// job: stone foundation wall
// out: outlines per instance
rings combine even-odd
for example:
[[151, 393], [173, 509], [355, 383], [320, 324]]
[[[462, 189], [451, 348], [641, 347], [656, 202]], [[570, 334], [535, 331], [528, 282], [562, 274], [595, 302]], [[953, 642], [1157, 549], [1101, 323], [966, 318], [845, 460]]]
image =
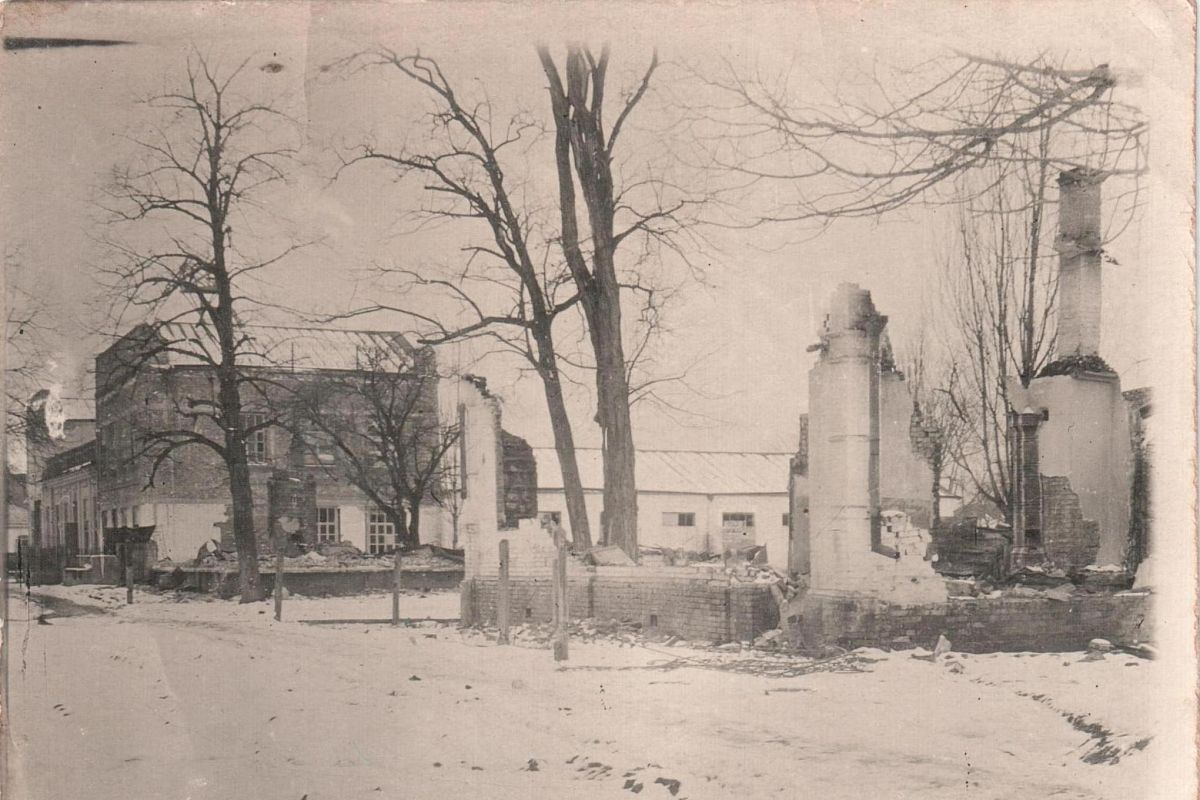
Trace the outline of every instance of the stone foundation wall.
[[1057, 652], [1085, 649], [1089, 640], [1097, 637], [1125, 643], [1152, 641], [1151, 596], [1144, 593], [1076, 594], [1067, 602], [1040, 597], [962, 598], [941, 603], [907, 607], [885, 603], [868, 597], [824, 595], [810, 592], [799, 605], [797, 613], [789, 617], [788, 628], [793, 644], [804, 647], [834, 645], [850, 649], [865, 646], [898, 649], [917, 647], [933, 648], [939, 635], [946, 635], [955, 650], [974, 653], [1005, 651]]
[[[640, 623], [646, 631], [676, 635], [689, 639], [718, 642], [750, 640], [779, 624], [778, 609], [767, 584], [740, 583], [722, 575], [715, 577], [690, 567], [583, 567], [571, 563], [568, 578], [569, 607], [571, 618], [613, 619]], [[553, 613], [550, 577], [528, 574], [510, 577], [511, 617], [513, 623], [550, 621]], [[498, 577], [487, 575], [466, 580], [462, 583], [464, 624], [495, 623]]]

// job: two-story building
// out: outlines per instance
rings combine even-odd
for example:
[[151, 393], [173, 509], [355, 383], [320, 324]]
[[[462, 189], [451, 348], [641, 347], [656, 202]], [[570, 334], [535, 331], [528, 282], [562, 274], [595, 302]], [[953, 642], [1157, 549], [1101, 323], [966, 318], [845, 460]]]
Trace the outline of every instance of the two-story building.
[[[193, 325], [172, 324], [136, 327], [96, 357], [97, 448], [95, 462], [101, 529], [151, 529], [149, 559], [188, 560], [207, 540], [216, 539], [232, 550], [232, 511], [227, 469], [218, 451], [199, 442], [169, 449], [147, 446], [151, 434], [177, 430], [180, 441], [194, 431], [220, 443], [222, 431], [204, 410], [214, 408], [217, 386], [213, 355], [218, 351], [210, 330]], [[249, 342], [239, 368], [243, 375], [243, 424], [254, 429], [247, 440], [256, 532], [264, 546], [270, 529], [269, 485], [280, 470], [292, 470], [300, 480], [312, 484], [315, 495], [315, 518], [306, 521], [308, 537], [317, 542], [346, 541], [367, 552], [384, 553], [394, 548], [397, 532], [382, 509], [368, 501], [366, 494], [347, 479], [339, 451], [317, 430], [297, 432], [298, 419], [287, 410], [305, 390], [333, 382], [346, 387], [370, 369], [403, 373], [434, 368], [431, 353], [414, 349], [400, 333], [306, 328], [256, 327], [243, 330]], [[369, 424], [366, 410], [353, 407], [355, 392], [329, 392], [329, 411]], [[429, 513], [422, 513], [421, 540], [441, 542], [443, 517], [430, 502]], [[429, 413], [437, 414], [436, 382], [429, 383]]]

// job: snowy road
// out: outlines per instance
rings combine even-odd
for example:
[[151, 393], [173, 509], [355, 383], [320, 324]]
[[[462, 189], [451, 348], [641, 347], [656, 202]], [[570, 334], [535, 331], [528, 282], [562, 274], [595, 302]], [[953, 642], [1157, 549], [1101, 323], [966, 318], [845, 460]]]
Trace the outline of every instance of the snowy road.
[[[558, 670], [546, 649], [496, 645], [480, 634], [433, 622], [399, 629], [377, 624], [305, 625], [297, 620], [379, 618], [390, 614], [390, 598], [289, 599], [282, 624], [272, 621], [269, 606], [146, 595], [127, 608], [118, 589], [45, 587], [42, 598], [11, 595], [10, 665], [12, 797], [31, 800], [135, 798], [493, 798], [628, 797], [1011, 798], [1123, 798], [1168, 796], [1148, 784], [1156, 726], [1144, 697], [1157, 664], [1119, 654], [1088, 662], [1079, 654], [954, 656], [936, 664], [899, 653], [841, 663], [844, 671], [803, 672], [806, 662], [694, 649], [574, 642], [567, 668]], [[415, 617], [455, 616], [456, 594], [404, 597], [404, 614]]]

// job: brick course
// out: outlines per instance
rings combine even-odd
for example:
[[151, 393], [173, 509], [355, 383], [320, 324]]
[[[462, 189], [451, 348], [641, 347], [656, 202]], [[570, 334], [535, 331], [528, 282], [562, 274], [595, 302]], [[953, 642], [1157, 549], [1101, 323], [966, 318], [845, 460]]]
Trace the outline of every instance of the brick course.
[[[767, 584], [739, 583], [723, 575], [717, 578], [693, 568], [609, 567], [584, 568], [574, 564], [568, 575], [570, 617], [639, 622], [645, 629], [691, 639], [718, 642], [751, 640], [758, 635], [779, 625], [778, 611]], [[516, 624], [526, 620], [544, 622], [552, 620], [551, 577], [526, 574], [510, 578], [511, 618]], [[462, 587], [464, 624], [494, 623], [498, 579], [492, 574], [465, 580]]]
[[943, 603], [917, 606], [897, 606], [866, 597], [808, 594], [800, 604], [799, 613], [787, 621], [792, 643], [807, 647], [834, 645], [850, 649], [863, 646], [888, 648], [933, 647], [939, 635], [946, 635], [955, 650], [974, 653], [1005, 651], [1057, 652], [1085, 649], [1090, 639], [1103, 638], [1118, 642], [1151, 641], [1151, 597], [1145, 593], [1077, 594], [1065, 602], [1040, 597], [962, 598]]

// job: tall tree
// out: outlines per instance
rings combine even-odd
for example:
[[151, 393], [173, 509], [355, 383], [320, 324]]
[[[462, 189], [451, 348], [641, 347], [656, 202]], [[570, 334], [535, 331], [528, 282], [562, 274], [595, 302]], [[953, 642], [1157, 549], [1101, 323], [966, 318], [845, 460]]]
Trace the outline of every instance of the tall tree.
[[288, 426], [304, 441], [308, 453], [321, 465], [361, 490], [388, 518], [397, 533], [397, 544], [405, 549], [420, 545], [421, 507], [430, 501], [453, 508], [457, 489], [450, 456], [461, 435], [457, 423], [447, 423], [439, 419], [437, 403], [438, 375], [430, 348], [412, 355], [394, 350], [362, 352], [359, 371], [311, 382], [294, 392], [293, 414]]
[[463, 101], [435, 59], [419, 55], [401, 55], [384, 47], [349, 57], [338, 65], [351, 71], [379, 67], [395, 69], [402, 78], [421, 88], [435, 103], [428, 140], [396, 150], [385, 150], [372, 143], [362, 145], [345, 158], [345, 166], [366, 162], [386, 163], [402, 177], [420, 180], [432, 203], [422, 214], [435, 219], [469, 222], [468, 238], [478, 229], [484, 238], [470, 238], [462, 249], [468, 254], [464, 265], [443, 278], [430, 278], [408, 269], [390, 270], [408, 285], [441, 290], [459, 306], [455, 321], [443, 321], [431, 315], [426, 307], [383, 302], [356, 309], [353, 314], [391, 311], [414, 317], [433, 327], [424, 340], [432, 345], [484, 337], [527, 362], [541, 381], [560, 465], [573, 539], [577, 546], [590, 548], [592, 541], [575, 450], [574, 433], [566, 406], [563, 375], [558, 361], [554, 322], [580, 299], [569, 287], [556, 263], [538, 255], [534, 219], [517, 202], [522, 186], [514, 187], [505, 166], [509, 152], [528, 145], [538, 126], [528, 115], [516, 114], [506, 120], [494, 117], [490, 103]]
[[232, 527], [238, 555], [241, 602], [261, 599], [247, 448], [248, 437], [271, 422], [246, 416], [245, 393], [257, 378], [244, 364], [255, 345], [242, 331], [246, 311], [255, 302], [247, 287], [257, 274], [303, 245], [295, 242], [273, 249], [266, 258], [259, 254], [270, 247], [255, 239], [265, 215], [260, 199], [266, 186], [285, 180], [285, 169], [297, 151], [295, 124], [279, 106], [245, 96], [241, 88], [249, 83], [248, 60], [223, 74], [202, 55], [190, 55], [182, 87], [145, 99], [144, 104], [159, 122], [131, 138], [138, 154], [131, 163], [113, 169], [107, 209], [113, 214], [112, 264], [105, 269], [119, 325], [130, 315], [144, 319], [141, 347], [131, 348], [114, 380], [131, 380], [164, 352], [182, 356], [213, 370], [216, 386], [211, 396], [189, 398], [176, 412], [183, 425], [169, 430], [142, 430], [141, 454], [152, 456], [151, 483], [160, 465], [180, 447], [206, 447], [225, 465], [232, 502]]
[[[617, 135], [647, 91], [656, 60], [625, 100], [615, 126], [607, 131], [602, 123], [607, 52], [586, 79], [600, 91], [580, 100], [592, 126], [578, 147], [604, 146], [579, 177], [571, 172], [570, 144], [556, 124], [555, 148], [558, 210], [543, 216], [536, 171], [528, 162], [543, 126], [534, 114], [499, 115], [486, 95], [471, 97], [459, 92], [435, 59], [379, 49], [350, 57], [341, 63], [353, 69], [379, 66], [393, 69], [435, 101], [430, 136], [426, 142], [389, 150], [366, 143], [345, 160], [349, 163], [376, 160], [393, 166], [401, 176], [418, 178], [431, 203], [421, 214], [439, 221], [460, 221], [487, 237], [465, 244], [466, 259], [441, 278], [404, 268], [407, 285], [436, 289], [458, 306], [454, 321], [436, 318], [414, 304], [375, 304], [361, 311], [395, 310], [426, 321], [434, 330], [424, 341], [439, 343], [484, 337], [526, 360], [542, 381], [563, 476], [569, 518], [576, 545], [590, 546], [591, 538], [575, 455], [574, 434], [566, 411], [564, 357], [554, 327], [568, 309], [582, 308], [591, 354], [585, 367], [595, 370], [600, 424], [605, 447], [605, 538], [636, 555], [636, 495], [633, 477], [632, 427], [629, 420], [630, 382], [622, 337], [622, 289], [632, 292], [637, 281], [619, 273], [615, 256], [620, 243], [639, 238], [644, 246], [635, 256], [641, 262], [654, 243], [673, 248], [672, 237], [692, 223], [683, 212], [699, 203], [652, 171], [640, 171], [622, 185], [614, 182], [612, 161]], [[596, 206], [595, 224], [600, 233], [582, 234], [574, 206], [576, 179]], [[643, 293], [643, 312], [662, 299]]]
[[952, 255], [943, 264], [944, 326], [949, 356], [956, 366], [939, 389], [950, 402], [949, 409], [963, 432], [954, 459], [979, 494], [1007, 514], [1011, 491], [1009, 418], [1012, 410], [1009, 398], [1009, 378], [1028, 386], [1050, 359], [1054, 351], [1058, 273], [1052, 248], [1047, 246], [1047, 219], [1052, 209], [1047, 199], [1048, 170], [1042, 169], [1029, 172], [1030, 183], [1013, 175], [959, 210]]
[[[651, 230], [656, 220], [669, 220], [687, 205], [685, 199], [647, 214], [637, 214], [624, 230], [616, 227], [623, 196], [613, 177], [614, 153], [623, 125], [645, 95], [659, 63], [654, 54], [637, 88], [623, 100], [611, 129], [606, 129], [603, 120], [609, 53], [607, 44], [597, 57], [586, 47], [569, 44], [562, 75], [546, 45], [539, 45], [538, 54], [548, 81], [555, 126], [555, 152], [561, 221], [560, 243], [585, 314], [594, 357], [597, 394], [597, 422], [601, 430], [604, 480], [603, 527], [606, 542], [617, 545], [636, 560], [638, 556], [635, 454], [630, 407], [630, 384], [622, 331], [621, 282], [618, 276], [617, 251], [622, 242], [635, 232]], [[588, 235], [581, 234], [576, 201], [576, 181], [585, 201]], [[590, 240], [590, 254], [583, 245]]]

